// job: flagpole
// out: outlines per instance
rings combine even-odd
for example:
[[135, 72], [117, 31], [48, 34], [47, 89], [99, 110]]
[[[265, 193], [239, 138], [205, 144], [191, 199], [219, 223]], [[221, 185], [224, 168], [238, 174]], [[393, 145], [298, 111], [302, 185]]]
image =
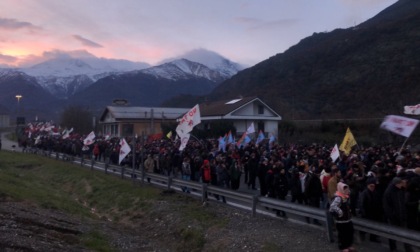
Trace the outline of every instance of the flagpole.
[[405, 140], [398, 153], [401, 154], [403, 148], [407, 141], [409, 137], [408, 136]]

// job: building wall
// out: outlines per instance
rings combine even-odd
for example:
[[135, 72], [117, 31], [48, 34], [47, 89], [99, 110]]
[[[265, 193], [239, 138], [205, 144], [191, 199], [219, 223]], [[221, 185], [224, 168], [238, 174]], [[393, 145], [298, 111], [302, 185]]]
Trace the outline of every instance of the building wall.
[[0, 128], [6, 127], [10, 127], [10, 116], [8, 115], [0, 115]]

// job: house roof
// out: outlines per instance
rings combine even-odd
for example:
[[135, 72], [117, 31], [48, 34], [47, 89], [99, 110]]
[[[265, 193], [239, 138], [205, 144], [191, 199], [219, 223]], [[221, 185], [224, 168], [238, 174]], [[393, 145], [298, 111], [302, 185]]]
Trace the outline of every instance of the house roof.
[[222, 117], [231, 114], [239, 109], [244, 107], [250, 103], [257, 102], [263, 105], [273, 113], [276, 117], [281, 118], [281, 116], [275, 111], [257, 97], [244, 97], [246, 98], [231, 99], [227, 100], [223, 100], [212, 102], [207, 102], [199, 104], [200, 108], [200, 113], [201, 117]]
[[178, 118], [187, 112], [190, 108], [174, 108], [152, 107], [140, 107], [118, 106], [107, 106], [100, 118], [100, 121], [104, 121], [106, 115], [109, 113], [116, 119], [122, 120], [133, 119], [142, 119], [151, 118], [152, 114], [154, 119], [176, 119]]

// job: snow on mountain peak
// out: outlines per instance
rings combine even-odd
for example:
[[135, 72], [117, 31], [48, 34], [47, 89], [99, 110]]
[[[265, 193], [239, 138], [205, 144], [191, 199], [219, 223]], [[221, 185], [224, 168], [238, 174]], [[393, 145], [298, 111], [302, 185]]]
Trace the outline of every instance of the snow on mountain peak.
[[164, 78], [172, 80], [188, 79], [192, 77], [200, 77], [205, 78], [212, 81], [217, 82], [221, 81], [227, 78], [219, 72], [209, 68], [202, 64], [185, 59], [178, 59], [171, 62], [165, 63], [161, 65], [142, 70], [140, 72], [152, 75], [158, 78]]
[[216, 53], [205, 49], [195, 49], [177, 57], [164, 60], [162, 63], [170, 62], [179, 59], [186, 59], [193, 62], [197, 62], [204, 65], [225, 75], [229, 77], [233, 76], [235, 74], [241, 70], [245, 68], [237, 63], [231, 62], [231, 61]]

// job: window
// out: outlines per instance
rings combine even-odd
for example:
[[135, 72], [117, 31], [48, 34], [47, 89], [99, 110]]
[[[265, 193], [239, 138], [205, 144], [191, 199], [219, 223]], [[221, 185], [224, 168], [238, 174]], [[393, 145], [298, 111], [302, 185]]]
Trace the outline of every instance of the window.
[[258, 105], [258, 114], [264, 114], [264, 106], [262, 105]]

